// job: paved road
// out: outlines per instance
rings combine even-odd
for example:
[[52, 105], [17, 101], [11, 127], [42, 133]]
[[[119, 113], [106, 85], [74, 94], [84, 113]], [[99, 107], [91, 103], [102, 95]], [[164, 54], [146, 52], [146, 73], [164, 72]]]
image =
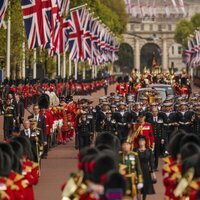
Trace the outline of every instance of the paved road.
[[[42, 161], [42, 176], [41, 176], [39, 184], [35, 187], [35, 190], [36, 200], [57, 200], [61, 199], [61, 194], [60, 189], [62, 184], [66, 181], [69, 176], [70, 173], [77, 170], [76, 169], [77, 163], [76, 156], [78, 152], [74, 149], [74, 142], [72, 142], [65, 145], [61, 145], [50, 151], [48, 159]], [[155, 186], [157, 194], [146, 199], [149, 200], [154, 200], [155, 198], [160, 200], [163, 199], [163, 195], [162, 178], [160, 172], [158, 172], [158, 182]], [[102, 90], [97, 93], [93, 94], [88, 98], [91, 98], [94, 102], [95, 105], [98, 101], [99, 97], [104, 96], [104, 91]], [[114, 86], [109, 87], [109, 92], [114, 90]], [[78, 98], [77, 96], [76, 99]], [[160, 167], [161, 169], [161, 164]]]
[[[61, 193], [60, 189], [62, 185], [67, 179], [68, 178], [70, 173], [76, 171], [77, 167], [77, 161], [76, 156], [78, 152], [74, 149], [74, 142], [71, 142], [66, 145], [61, 145], [53, 149], [49, 152], [49, 155], [47, 160], [42, 160], [42, 171], [39, 183], [35, 188], [35, 194], [36, 200], [57, 200], [61, 199]], [[156, 199], [160, 200], [163, 199], [163, 195], [164, 191], [163, 189], [161, 171], [162, 165], [162, 161], [160, 161], [159, 170], [157, 173], [158, 182], [155, 185], [156, 195], [149, 196], [146, 200], [152, 200]], [[104, 91], [102, 90], [86, 98], [91, 98], [94, 102], [94, 104], [97, 104], [99, 97], [104, 96]], [[109, 87], [109, 92], [114, 91], [114, 86], [110, 86], [112, 87]], [[0, 123], [0, 129], [2, 132], [3, 128], [3, 123]], [[0, 122], [3, 122], [2, 117], [0, 117]], [[195, 91], [199, 90], [199, 88], [194, 88]], [[26, 113], [26, 117], [28, 115], [27, 111]], [[1, 138], [3, 134], [0, 134]], [[78, 99], [78, 97], [75, 98]]]

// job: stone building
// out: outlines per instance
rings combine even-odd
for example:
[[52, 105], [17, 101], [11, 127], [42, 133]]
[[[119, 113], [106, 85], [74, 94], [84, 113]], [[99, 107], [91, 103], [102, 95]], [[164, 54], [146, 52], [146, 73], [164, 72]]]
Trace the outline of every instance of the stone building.
[[[177, 44], [174, 40], [174, 36], [175, 32], [176, 24], [179, 20], [185, 18], [189, 19], [193, 15], [198, 12], [200, 12], [200, 0], [195, 0], [185, 1], [186, 5], [185, 7], [186, 15], [182, 13], [177, 13], [173, 7], [169, 7], [170, 16], [166, 16], [165, 8], [162, 4], [163, 0], [157, 0], [156, 17], [152, 17], [146, 16], [145, 17], [129, 15], [129, 21], [127, 25], [127, 29], [124, 35], [124, 42], [131, 46], [133, 50], [134, 68], [142, 71], [146, 67], [151, 68], [153, 60], [156, 60], [157, 65], [161, 67], [165, 71], [171, 68], [175, 69], [180, 70], [186, 66], [182, 61], [182, 55], [183, 49], [181, 45]], [[158, 6], [160, 2], [160, 7]]]

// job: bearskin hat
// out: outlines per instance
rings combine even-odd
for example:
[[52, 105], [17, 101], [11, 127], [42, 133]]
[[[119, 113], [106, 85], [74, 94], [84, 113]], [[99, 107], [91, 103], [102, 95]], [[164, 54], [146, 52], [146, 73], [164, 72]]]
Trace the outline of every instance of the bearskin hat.
[[116, 199], [122, 199], [126, 191], [126, 181], [124, 177], [117, 171], [109, 171], [106, 175], [104, 186], [104, 195], [106, 199], [112, 199], [111, 196], [111, 195], [115, 197], [113, 200]]
[[112, 170], [117, 170], [117, 162], [116, 162], [114, 153], [112, 151], [108, 151], [108, 150], [104, 153], [103, 153], [96, 158], [93, 164], [93, 166], [91, 170], [92, 171], [91, 176], [91, 181], [95, 182], [96, 183], [101, 183], [107, 173]]
[[12, 166], [10, 158], [7, 153], [6, 153], [1, 150], [0, 151], [0, 176], [3, 177], [8, 177], [11, 171]]
[[47, 94], [43, 94], [39, 97], [38, 101], [38, 105], [40, 109], [48, 109], [48, 108], [50, 104], [50, 99], [48, 95]]
[[193, 155], [199, 153], [200, 155], [200, 147], [194, 143], [188, 142], [188, 143], [181, 147], [181, 148], [180, 152], [182, 161], [183, 161]]
[[187, 159], [182, 163], [182, 175], [185, 175], [188, 171], [189, 169], [193, 168], [194, 170], [194, 178], [193, 176], [194, 180], [196, 178], [200, 178], [200, 154], [198, 153], [199, 154], [195, 154]]
[[129, 81], [129, 76], [125, 76], [124, 78], [124, 82], [128, 83]]
[[177, 159], [177, 155], [180, 153], [180, 149], [182, 145], [181, 146], [181, 142], [184, 136], [186, 136], [186, 133], [184, 132], [175, 132], [174, 131], [173, 136], [170, 140], [169, 145], [169, 152], [175, 161]]
[[118, 83], [122, 83], [123, 81], [122, 77], [118, 77], [117, 80]]
[[199, 146], [200, 146], [200, 139], [197, 135], [193, 134], [186, 134], [182, 139], [180, 142], [180, 145], [183, 146], [188, 143], [188, 142], [193, 143]]

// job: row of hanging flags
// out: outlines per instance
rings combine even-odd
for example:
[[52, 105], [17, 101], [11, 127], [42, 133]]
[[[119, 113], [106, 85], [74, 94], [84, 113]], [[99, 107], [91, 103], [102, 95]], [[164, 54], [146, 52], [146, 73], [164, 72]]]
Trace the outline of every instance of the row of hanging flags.
[[190, 35], [190, 37], [188, 39], [188, 47], [184, 52], [184, 62], [189, 66], [195, 68], [193, 67], [197, 67], [200, 66], [200, 29], [195, 31], [194, 35]]
[[[117, 53], [119, 49], [119, 44], [117, 39], [110, 29], [99, 20], [99, 18], [94, 18], [85, 5], [70, 9], [70, 0], [21, 0], [21, 4], [24, 22], [25, 29], [28, 41], [28, 46], [30, 50], [39, 47], [48, 49], [50, 56], [61, 54], [69, 49], [70, 60], [76, 62], [85, 61], [89, 61], [91, 65], [98, 65], [116, 61], [117, 59]], [[2, 24], [6, 9], [8, 6], [9, 0], [0, 0], [0, 26]]]
[[129, 14], [136, 18], [137, 17], [156, 17], [157, 15], [157, 11], [161, 9], [161, 8], [165, 10], [165, 13], [166, 17], [170, 17], [172, 11], [173, 11], [174, 9], [177, 14], [182, 14], [185, 16], [187, 16], [187, 8], [186, 10], [187, 5], [185, 4], [184, 0], [164, 0], [160, 1], [156, 0], [125, 0], [125, 2], [128, 15]]

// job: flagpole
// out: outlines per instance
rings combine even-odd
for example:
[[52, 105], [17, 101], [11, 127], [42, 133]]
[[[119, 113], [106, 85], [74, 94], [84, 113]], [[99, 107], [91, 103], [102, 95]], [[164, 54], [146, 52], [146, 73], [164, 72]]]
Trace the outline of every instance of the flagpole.
[[70, 12], [76, 10], [83, 8], [87, 6], [87, 4], [86, 4], [76, 7], [70, 9]]
[[10, 54], [11, 40], [11, 18], [10, 7], [10, 3], [9, 1], [8, 10], [8, 14], [7, 29], [7, 53], [6, 68], [6, 76], [9, 80], [10, 78], [10, 58], [11, 52]]
[[75, 77], [74, 75], [75, 80], [77, 80], [78, 70], [78, 63], [79, 62], [75, 61]]
[[65, 80], [66, 76], [66, 52], [64, 50], [63, 57], [63, 77]]
[[36, 48], [34, 48], [33, 53], [34, 64], [33, 65], [33, 79], [36, 79], [37, 74], [36, 76], [37, 72], [36, 66], [37, 62], [36, 60], [37, 58], [37, 53]]
[[69, 72], [68, 76], [70, 77], [72, 74], [72, 63], [69, 55]]
[[25, 41], [23, 41], [22, 46], [22, 50], [23, 54], [22, 57], [23, 55], [22, 60], [22, 79], [26, 78], [25, 77]]
[[83, 72], [83, 80], [85, 80], [86, 76], [86, 68], [84, 63]]
[[58, 54], [57, 57], [57, 76], [60, 76], [61, 75], [60, 71], [61, 72], [60, 59], [60, 54]]

